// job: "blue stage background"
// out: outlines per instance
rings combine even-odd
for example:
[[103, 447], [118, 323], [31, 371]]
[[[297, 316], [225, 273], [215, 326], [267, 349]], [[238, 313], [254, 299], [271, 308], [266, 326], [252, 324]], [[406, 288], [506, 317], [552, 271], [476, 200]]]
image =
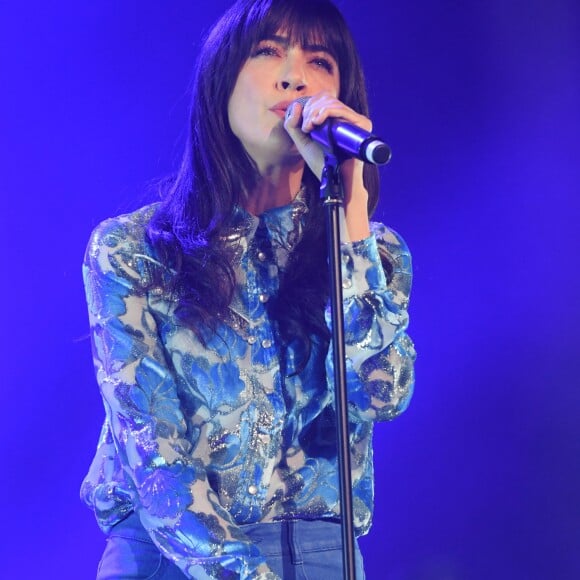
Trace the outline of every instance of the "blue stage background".
[[[343, 0], [340, 4], [354, 30], [367, 70], [375, 130], [393, 146], [393, 161], [383, 170], [383, 195], [377, 217], [402, 233], [413, 251], [415, 272], [410, 331], [418, 349], [416, 395], [404, 417], [376, 429], [376, 511], [374, 528], [362, 543], [369, 579], [404, 580], [579, 579], [580, 501], [579, 258], [580, 4], [575, 0], [493, 0], [393, 2]], [[2, 420], [0, 490], [3, 530], [0, 545], [0, 578], [92, 579], [105, 542], [89, 511], [78, 501], [78, 488], [93, 454], [103, 414], [92, 366], [80, 266], [88, 235], [100, 220], [139, 206], [154, 195], [154, 179], [172, 172], [178, 162], [186, 123], [188, 83], [200, 37], [228, 2], [168, 1], [0, 2], [0, 165], [0, 237], [4, 267], [0, 295], [3, 314], [0, 377]]]

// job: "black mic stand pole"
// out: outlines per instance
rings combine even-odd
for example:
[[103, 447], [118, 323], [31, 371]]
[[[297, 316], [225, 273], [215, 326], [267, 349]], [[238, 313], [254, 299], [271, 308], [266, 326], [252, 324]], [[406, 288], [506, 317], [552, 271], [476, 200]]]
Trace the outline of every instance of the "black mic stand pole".
[[343, 580], [356, 580], [353, 511], [347, 389], [346, 380], [346, 370], [341, 262], [340, 243], [340, 209], [343, 205], [343, 194], [337, 157], [331, 152], [325, 151], [325, 164], [321, 179], [320, 192], [325, 208], [330, 278], [330, 293], [334, 374], [339, 476], [343, 566]]

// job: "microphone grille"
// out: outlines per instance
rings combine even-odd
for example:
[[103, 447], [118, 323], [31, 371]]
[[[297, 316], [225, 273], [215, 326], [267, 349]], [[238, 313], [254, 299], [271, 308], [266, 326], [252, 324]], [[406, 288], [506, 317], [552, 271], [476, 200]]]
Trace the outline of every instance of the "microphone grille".
[[303, 106], [309, 101], [310, 97], [308, 96], [302, 96], [295, 100], [295, 101]]

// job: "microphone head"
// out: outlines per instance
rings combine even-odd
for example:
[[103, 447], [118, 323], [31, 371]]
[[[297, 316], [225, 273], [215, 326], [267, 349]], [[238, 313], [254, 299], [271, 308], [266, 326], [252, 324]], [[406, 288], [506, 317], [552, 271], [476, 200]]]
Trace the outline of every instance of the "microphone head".
[[365, 156], [368, 161], [377, 165], [382, 165], [387, 164], [390, 160], [392, 155], [391, 150], [388, 145], [377, 139], [368, 144], [365, 150]]
[[311, 97], [309, 96], [302, 96], [295, 100], [294, 102], [296, 102], [302, 105], [303, 106], [309, 101]]

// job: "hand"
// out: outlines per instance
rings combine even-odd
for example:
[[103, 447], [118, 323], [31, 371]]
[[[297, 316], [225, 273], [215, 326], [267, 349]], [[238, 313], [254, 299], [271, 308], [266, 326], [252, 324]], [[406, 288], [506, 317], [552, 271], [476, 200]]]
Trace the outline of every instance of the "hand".
[[287, 111], [284, 124], [285, 128], [304, 159], [317, 177], [321, 177], [324, 160], [322, 148], [318, 143], [313, 143], [308, 134], [317, 126], [321, 126], [328, 118], [334, 118], [342, 120], [370, 132], [373, 126], [369, 119], [350, 108], [327, 92], [322, 92], [312, 96], [303, 106], [300, 102], [296, 102]]
[[[327, 118], [337, 118], [362, 128], [367, 131], [372, 131], [372, 122], [366, 117], [358, 113], [334, 97], [329, 93], [323, 92], [311, 97], [305, 105], [295, 102], [288, 111], [284, 123], [284, 127], [295, 144], [299, 152], [316, 177], [320, 180], [324, 164], [324, 155], [322, 147], [307, 135], [316, 126], [322, 125]], [[345, 212], [350, 239], [354, 241], [369, 236], [369, 231], [367, 209], [368, 193], [364, 187], [363, 178], [364, 163], [358, 159], [350, 158], [341, 163], [340, 167], [345, 197]]]

